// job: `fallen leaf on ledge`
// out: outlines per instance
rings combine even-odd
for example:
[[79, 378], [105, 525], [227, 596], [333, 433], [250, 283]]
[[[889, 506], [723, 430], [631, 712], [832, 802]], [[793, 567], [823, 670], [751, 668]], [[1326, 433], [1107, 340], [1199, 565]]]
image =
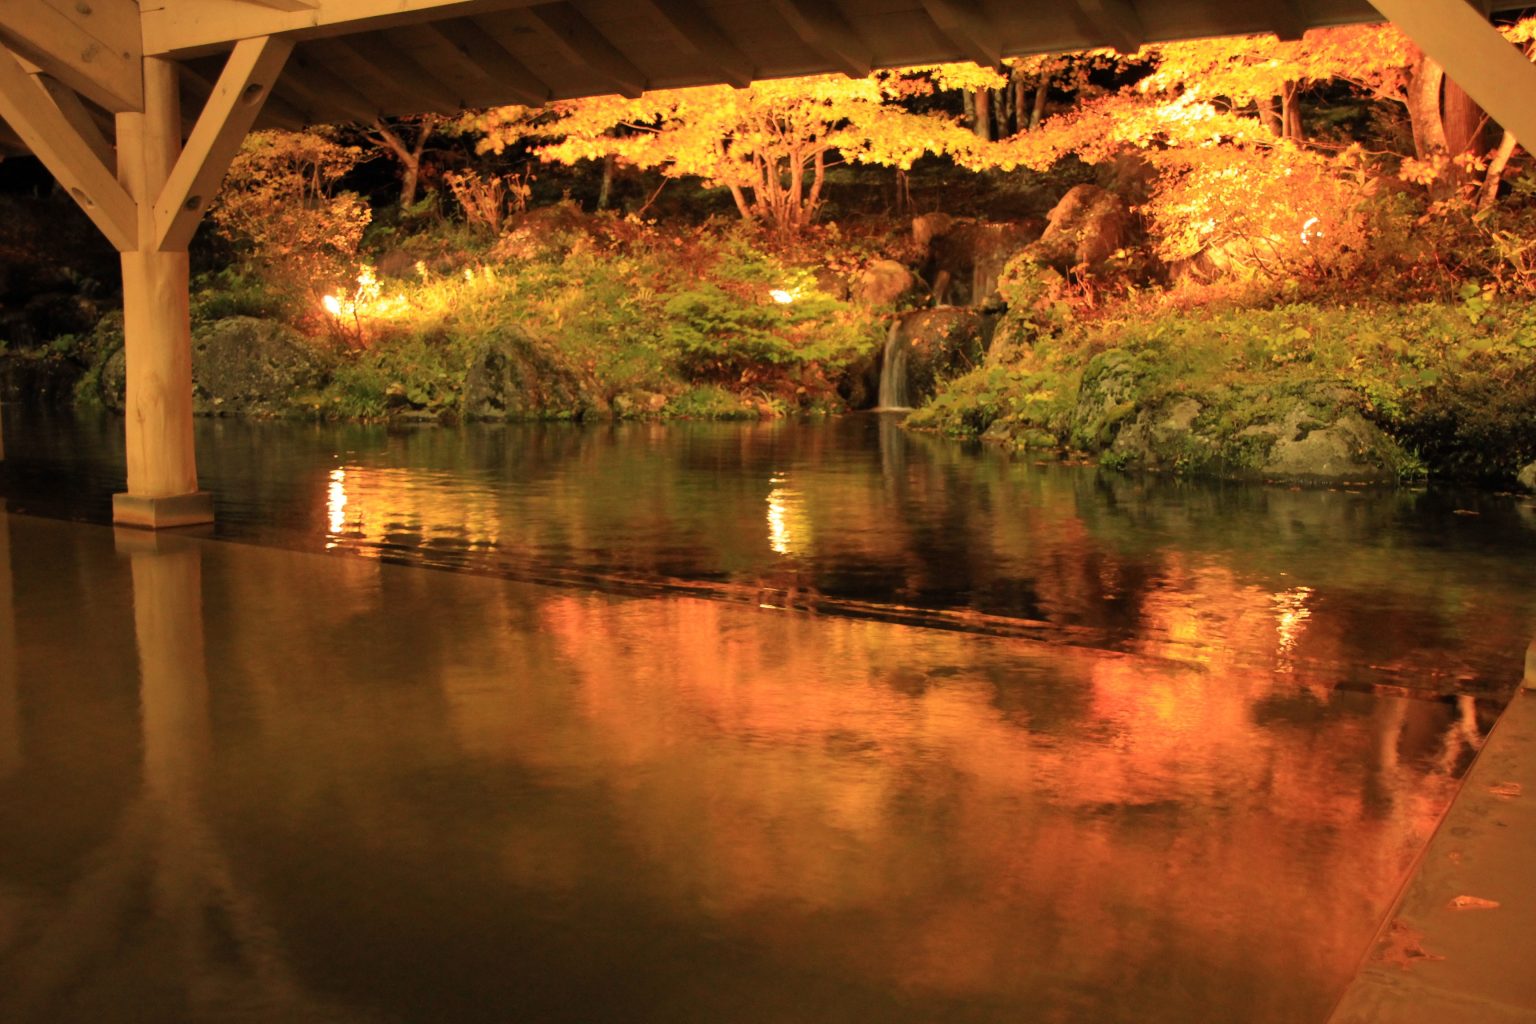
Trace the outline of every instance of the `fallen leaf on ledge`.
[[1499, 902], [1469, 895], [1460, 895], [1451, 900], [1449, 906], [1453, 909], [1494, 909], [1500, 906]]

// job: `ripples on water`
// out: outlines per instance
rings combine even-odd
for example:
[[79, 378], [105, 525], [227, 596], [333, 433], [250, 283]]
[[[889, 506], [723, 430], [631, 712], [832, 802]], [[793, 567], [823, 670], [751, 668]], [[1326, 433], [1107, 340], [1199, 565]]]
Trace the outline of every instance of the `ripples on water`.
[[[419, 431], [200, 423], [204, 482], [219, 495], [220, 535], [254, 544], [171, 543], [157, 555], [131, 536], [16, 517], [0, 533], [0, 1021], [230, 1020], [315, 1021], [1318, 1021], [1326, 1015], [1519, 672], [1533, 617], [1531, 504], [1511, 497], [1177, 485], [1017, 460], [899, 434], [866, 417], [827, 425]], [[6, 409], [4, 488], [10, 508], [99, 519], [120, 479], [117, 424], [28, 420]], [[457, 568], [459, 573], [410, 572], [389, 561]]]

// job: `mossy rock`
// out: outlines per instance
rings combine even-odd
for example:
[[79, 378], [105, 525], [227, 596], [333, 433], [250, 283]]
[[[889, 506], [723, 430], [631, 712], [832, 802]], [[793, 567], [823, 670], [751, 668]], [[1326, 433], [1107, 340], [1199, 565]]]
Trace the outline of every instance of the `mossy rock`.
[[1305, 484], [1394, 482], [1411, 472], [1415, 461], [1390, 437], [1353, 407], [1350, 392], [1324, 381], [1293, 386], [1278, 393], [1261, 387], [1223, 388], [1197, 395], [1171, 394], [1142, 404], [1111, 427], [1114, 437], [1104, 449], [1107, 464], [1194, 475]]
[[475, 354], [465, 379], [461, 409], [464, 419], [487, 421], [519, 421], [543, 419], [583, 419], [608, 414], [608, 404], [588, 387], [580, 375], [560, 362], [552, 353], [525, 337], [509, 335], [488, 342]]
[[[313, 392], [325, 383], [330, 366], [309, 341], [282, 322], [238, 315], [201, 326], [194, 332], [192, 360], [194, 414], [211, 416], [232, 415], [274, 416], [294, 413], [294, 396]], [[123, 411], [125, 391], [125, 363], [119, 325], [115, 325], [111, 345], [97, 372], [95, 394], [103, 406], [114, 411]], [[87, 401], [93, 396], [76, 394]]]

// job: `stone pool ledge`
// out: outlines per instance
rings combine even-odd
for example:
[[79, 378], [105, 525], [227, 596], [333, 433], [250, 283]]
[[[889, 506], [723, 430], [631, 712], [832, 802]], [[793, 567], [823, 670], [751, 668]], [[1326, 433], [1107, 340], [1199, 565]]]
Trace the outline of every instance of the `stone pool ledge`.
[[1536, 645], [1529, 652], [1524, 683], [1492, 731], [1446, 815], [1421, 858], [1358, 973], [1330, 1019], [1330, 1024], [1507, 1024], [1536, 1022], [1536, 831]]

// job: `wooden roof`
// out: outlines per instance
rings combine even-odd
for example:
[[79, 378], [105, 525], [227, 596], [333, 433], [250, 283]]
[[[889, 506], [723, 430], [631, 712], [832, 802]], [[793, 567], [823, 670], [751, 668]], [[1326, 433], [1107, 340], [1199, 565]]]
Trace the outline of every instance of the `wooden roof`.
[[[1108, 46], [1130, 51], [1146, 42], [1266, 32], [1293, 39], [1309, 28], [1381, 20], [1369, 0], [748, 0], [330, 0], [137, 0], [143, 55], [177, 58], [182, 65], [183, 107], [189, 118], [200, 108], [236, 40], [278, 34], [298, 42], [261, 114], [260, 125], [285, 127], [516, 103], [534, 105], [554, 99], [762, 79], [828, 72], [863, 75], [876, 68], [962, 60], [991, 64], [1004, 57]], [[88, 54], [55, 72], [49, 62], [65, 45], [51, 45], [48, 22], [72, 0], [6, 0], [0, 11], [0, 40], [49, 73], [87, 72], [87, 80], [67, 80], [106, 128], [119, 93], [89, 77], [110, 74], [110, 60]], [[133, 0], [96, 0], [98, 25], [106, 8], [134, 11]], [[98, 48], [113, 58], [111, 44]]]

